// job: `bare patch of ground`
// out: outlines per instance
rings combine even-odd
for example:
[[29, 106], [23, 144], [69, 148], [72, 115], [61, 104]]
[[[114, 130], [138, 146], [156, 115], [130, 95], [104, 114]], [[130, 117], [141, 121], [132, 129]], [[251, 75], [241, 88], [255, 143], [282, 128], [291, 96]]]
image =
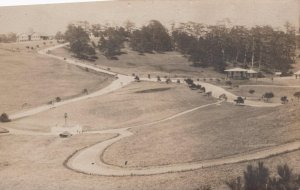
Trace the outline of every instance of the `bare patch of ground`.
[[167, 87], [169, 88], [155, 88], [144, 90], [134, 92], [136, 93], [152, 93], [164, 91], [170, 90], [172, 88]]

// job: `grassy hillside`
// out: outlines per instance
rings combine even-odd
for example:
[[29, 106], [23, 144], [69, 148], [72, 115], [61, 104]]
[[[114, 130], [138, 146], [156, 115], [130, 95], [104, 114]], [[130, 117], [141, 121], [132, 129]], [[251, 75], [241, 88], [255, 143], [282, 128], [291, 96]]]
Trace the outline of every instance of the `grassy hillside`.
[[97, 97], [74, 103], [70, 105], [66, 105], [35, 115], [35, 116], [22, 119], [9, 124], [10, 126], [24, 129], [49, 131], [54, 125], [63, 125], [64, 121], [63, 115], [66, 111], [70, 117], [69, 122], [72, 124], [78, 124], [82, 126], [87, 130], [96, 130], [128, 127], [151, 122], [168, 117], [168, 116], [205, 104], [216, 101], [209, 98], [205, 98], [200, 94], [189, 89], [185, 85], [146, 82], [141, 82], [139, 83], [134, 83], [108, 95]]
[[[0, 87], [4, 93], [0, 93], [0, 112], [6, 112], [10, 113], [47, 103], [57, 97], [61, 97], [63, 100], [74, 96], [82, 95], [82, 91], [86, 88], [91, 92], [103, 87], [107, 85], [110, 80], [108, 75], [96, 74], [84, 71], [78, 67], [67, 65], [66, 63], [37, 54], [35, 51], [27, 50], [24, 43], [15, 44], [0, 44], [0, 68], [1, 66], [0, 74], [1, 78], [0, 83]], [[15, 49], [19, 47], [18, 51]]]
[[[137, 52], [132, 51], [128, 48], [121, 50], [125, 53], [119, 56], [118, 55], [118, 60], [109, 60], [99, 52], [97, 54], [98, 58], [93, 64], [106, 68], [110, 67], [113, 71], [130, 75], [134, 73], [138, 75], [146, 77], [150, 73], [153, 77], [158, 75], [163, 76], [182, 76], [209, 77], [223, 77], [223, 75], [214, 71], [212, 68], [206, 68], [194, 67], [190, 65], [193, 64], [186, 59], [183, 55], [177, 52], [156, 53], [152, 54], [146, 53], [142, 55]], [[53, 51], [52, 53], [58, 55], [66, 57], [70, 57], [71, 53], [69, 52], [68, 48], [61, 48]]]
[[[300, 105], [295, 106], [291, 105], [278, 108], [255, 108], [226, 104], [224, 105], [208, 107], [160, 124], [153, 125], [146, 128], [133, 129], [134, 134], [131, 138], [127, 138], [112, 145], [106, 152], [104, 156], [104, 160], [109, 163], [125, 167], [159, 165], [190, 162], [223, 157], [231, 155], [255, 150], [299, 139], [300, 133], [298, 127], [300, 121], [296, 118], [299, 117]], [[124, 160], [128, 161], [127, 166], [124, 166]]]

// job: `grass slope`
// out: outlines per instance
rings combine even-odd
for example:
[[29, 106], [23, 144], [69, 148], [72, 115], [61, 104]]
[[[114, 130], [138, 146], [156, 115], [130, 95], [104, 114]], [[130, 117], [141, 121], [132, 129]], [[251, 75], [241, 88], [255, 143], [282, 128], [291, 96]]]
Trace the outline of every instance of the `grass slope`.
[[[0, 74], [1, 78], [0, 83], [0, 87], [5, 93], [0, 93], [0, 112], [6, 112], [10, 113], [18, 111], [22, 109], [27, 109], [31, 107], [35, 107], [42, 104], [45, 104], [56, 97], [60, 97], [64, 99], [70, 98], [74, 96], [82, 95], [82, 91], [86, 88], [91, 92], [106, 86], [111, 80], [108, 75], [91, 73], [84, 71], [80, 68], [68, 65], [61, 61], [45, 57], [36, 53], [35, 51], [31, 52], [27, 52], [27, 50], [14, 51], [4, 50], [0, 48], [0, 68], [1, 66]], [[25, 45], [20, 43], [19, 45], [23, 47]], [[1, 44], [3, 47], [5, 44]]]
[[[8, 124], [13, 127], [22, 128], [27, 128], [33, 130], [41, 130], [48, 131], [52, 126], [61, 125], [64, 123], [64, 113], [67, 112], [69, 116], [69, 122], [81, 125], [88, 130], [96, 130], [128, 127], [155, 121], [194, 107], [195, 107], [215, 101], [213, 99], [201, 97], [202, 95], [194, 91], [189, 90], [186, 86], [177, 84], [171, 84], [147, 82], [141, 82], [137, 83], [134, 83], [108, 95], [97, 97], [74, 103], [70, 105], [65, 105], [36, 115], [32, 117], [25, 118]], [[165, 89], [168, 88], [168, 90], [163, 90], [157, 91], [157, 89]]]
[[134, 135], [118, 142], [114, 144], [108, 149], [104, 155], [104, 160], [109, 163], [115, 165], [124, 166], [124, 162], [128, 160], [127, 167], [138, 166], [160, 165], [189, 162], [217, 158], [244, 152], [251, 151], [299, 139], [300, 132], [297, 126], [300, 121], [296, 118], [299, 117], [300, 105], [290, 105], [278, 108], [257, 108], [231, 105], [226, 103], [225, 105], [208, 107], [204, 109], [195, 111], [190, 114], [151, 127], [140, 129], [133, 129]]
[[[148, 74], [151, 73], [151, 75], [156, 77], [158, 75], [163, 76], [167, 76], [171, 75], [172, 77], [176, 75], [179, 76], [211, 77], [223, 77], [223, 75], [214, 71], [210, 68], [205, 68], [195, 67], [191, 66], [192, 62], [188, 62], [187, 58], [183, 57], [184, 56], [177, 52], [158, 53], [141, 55], [137, 52], [133, 51], [128, 48], [122, 50], [126, 53], [119, 56], [118, 57], [119, 60], [109, 60], [104, 56], [100, 53], [97, 53], [98, 59], [93, 63], [104, 68], [111, 68], [113, 71], [130, 75], [134, 73], [140, 76], [147, 77]], [[71, 57], [71, 53], [69, 52], [68, 48], [60, 48], [52, 51], [53, 54], [58, 55], [65, 57]]]

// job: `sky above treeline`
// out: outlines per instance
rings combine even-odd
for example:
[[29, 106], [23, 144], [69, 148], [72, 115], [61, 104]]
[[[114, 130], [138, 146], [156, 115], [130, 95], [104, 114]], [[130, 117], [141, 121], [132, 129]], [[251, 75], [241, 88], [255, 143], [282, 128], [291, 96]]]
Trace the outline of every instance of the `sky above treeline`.
[[262, 25], [270, 25], [276, 28], [283, 27], [287, 21], [299, 28], [300, 0], [120, 0], [118, 1], [107, 1], [99, 2], [77, 3], [42, 5], [34, 5], [7, 7], [0, 7], [0, 33], [14, 32], [17, 33], [32, 31], [47, 34], [54, 34], [58, 31], [65, 31], [67, 24], [77, 21], [87, 21], [92, 24], [98, 23], [101, 24], [110, 23], [114, 25], [122, 25], [128, 20], [132, 21], [138, 26], [144, 25], [150, 20], [158, 20], [168, 27], [173, 23], [187, 22], [190, 21], [206, 24], [216, 24], [227, 17], [233, 25], [243, 25], [247, 26]]

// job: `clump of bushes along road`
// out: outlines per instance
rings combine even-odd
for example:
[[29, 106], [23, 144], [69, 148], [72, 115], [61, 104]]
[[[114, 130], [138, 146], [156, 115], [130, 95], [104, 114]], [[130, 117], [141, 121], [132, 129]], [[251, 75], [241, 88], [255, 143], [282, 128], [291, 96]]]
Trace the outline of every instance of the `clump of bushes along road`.
[[[277, 167], [277, 176], [270, 176], [270, 170], [262, 162], [258, 162], [257, 166], [249, 164], [244, 172], [243, 177], [239, 177], [225, 182], [230, 190], [299, 190], [300, 186], [300, 174], [294, 174], [291, 168], [287, 164], [279, 165]], [[210, 190], [213, 189], [209, 186], [204, 186], [199, 189], [202, 190]]]
[[9, 118], [8, 114], [4, 113], [2, 113], [0, 117], [0, 121], [3, 122], [10, 122], [11, 120]]

